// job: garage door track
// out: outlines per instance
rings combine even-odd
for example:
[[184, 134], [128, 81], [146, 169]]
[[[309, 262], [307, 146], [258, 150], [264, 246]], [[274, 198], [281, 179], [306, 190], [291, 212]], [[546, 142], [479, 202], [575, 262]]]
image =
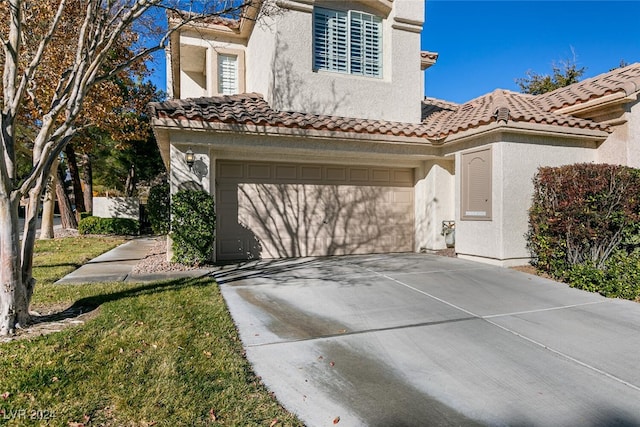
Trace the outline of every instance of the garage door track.
[[570, 288], [565, 285], [517, 271], [450, 258], [419, 254], [397, 254], [259, 261], [227, 266], [214, 273], [237, 325], [250, 362], [282, 404], [310, 426], [361, 426], [503, 425], [534, 426], [640, 426], [640, 304], [607, 298]]

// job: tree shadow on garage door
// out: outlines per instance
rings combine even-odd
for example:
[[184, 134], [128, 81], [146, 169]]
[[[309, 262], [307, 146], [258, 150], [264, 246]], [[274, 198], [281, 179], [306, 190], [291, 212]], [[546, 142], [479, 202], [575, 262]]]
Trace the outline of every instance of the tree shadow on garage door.
[[338, 185], [274, 184], [240, 183], [238, 187], [238, 224], [255, 235], [260, 244], [263, 258], [281, 258], [359, 254], [382, 252], [408, 252], [413, 250], [413, 204], [394, 200], [394, 187]]

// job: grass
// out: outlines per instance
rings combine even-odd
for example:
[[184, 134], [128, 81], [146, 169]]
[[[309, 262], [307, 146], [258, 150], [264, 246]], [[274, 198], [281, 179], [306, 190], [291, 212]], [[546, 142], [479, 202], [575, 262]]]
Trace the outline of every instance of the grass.
[[[211, 278], [182, 279], [144, 284], [109, 283], [85, 285], [52, 285], [50, 277], [38, 286], [33, 299], [41, 306], [65, 304], [96, 308], [98, 314], [85, 324], [44, 336], [0, 344], [0, 425], [103, 426], [197, 426], [205, 425], [267, 426], [301, 425], [300, 421], [283, 409], [252, 372], [246, 359], [234, 325], [215, 282]], [[38, 268], [48, 269], [53, 264], [75, 263], [73, 259], [50, 262], [49, 256], [58, 256], [76, 243], [76, 239], [62, 239], [55, 254], [48, 250], [38, 251]]]
[[98, 237], [83, 236], [78, 237], [44, 240], [37, 240], [34, 253], [34, 275], [37, 279], [39, 284], [51, 284], [60, 278], [76, 269], [91, 259], [125, 242], [125, 239], [114, 237]]

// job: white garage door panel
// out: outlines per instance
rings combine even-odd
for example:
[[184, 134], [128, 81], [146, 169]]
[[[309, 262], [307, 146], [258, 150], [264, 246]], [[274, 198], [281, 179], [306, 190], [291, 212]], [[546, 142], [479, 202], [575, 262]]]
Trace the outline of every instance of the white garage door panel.
[[409, 169], [252, 163], [220, 162], [217, 168], [218, 245], [217, 250], [218, 259], [273, 258], [387, 252], [404, 252], [413, 250], [413, 172]]

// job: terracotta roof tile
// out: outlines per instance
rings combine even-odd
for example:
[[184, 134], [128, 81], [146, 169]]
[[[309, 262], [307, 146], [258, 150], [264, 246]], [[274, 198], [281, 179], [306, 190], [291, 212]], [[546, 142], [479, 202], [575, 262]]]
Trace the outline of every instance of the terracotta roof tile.
[[188, 21], [190, 20], [195, 23], [219, 25], [228, 27], [232, 29], [238, 29], [240, 26], [240, 20], [236, 18], [229, 18], [216, 15], [204, 16], [197, 13], [186, 11], [170, 10], [167, 11], [168, 18], [177, 22]]
[[607, 126], [592, 121], [554, 113], [544, 110], [536, 101], [535, 96], [516, 93], [510, 91], [498, 89], [491, 93], [482, 96], [459, 106], [448, 104], [443, 101], [427, 99], [423, 102], [423, 122], [428, 129], [428, 134], [433, 137], [442, 138], [448, 135], [500, 121], [524, 122], [598, 130], [608, 130]]
[[566, 107], [582, 103], [610, 94], [617, 92], [624, 92], [627, 96], [640, 91], [640, 63], [635, 63], [625, 67], [616, 69], [611, 71], [566, 87], [560, 88], [548, 93], [537, 96], [537, 102], [541, 108], [547, 111], [554, 111]]
[[308, 114], [276, 111], [271, 108], [261, 95], [252, 93], [236, 95], [174, 100], [150, 104], [153, 117], [164, 118], [198, 120], [209, 122], [234, 123], [248, 125], [268, 126], [307, 129], [404, 136], [409, 137], [427, 137], [426, 127], [420, 123], [412, 123], [390, 122], [379, 120], [348, 118], [336, 116]]
[[443, 110], [454, 111], [460, 106], [454, 103], [434, 98], [426, 97], [422, 100], [421, 111], [421, 116], [423, 121], [429, 116], [433, 114]]
[[535, 97], [504, 90], [498, 90], [480, 97], [461, 105], [432, 98], [425, 98], [422, 103], [423, 123], [407, 123], [292, 112], [274, 111], [259, 93], [189, 99], [171, 100], [150, 104], [151, 113], [153, 117], [161, 118], [197, 120], [233, 124], [322, 130], [326, 131], [440, 139], [452, 134], [496, 122], [525, 122], [597, 130], [608, 130], [608, 126], [592, 121], [546, 111], [540, 106]]

